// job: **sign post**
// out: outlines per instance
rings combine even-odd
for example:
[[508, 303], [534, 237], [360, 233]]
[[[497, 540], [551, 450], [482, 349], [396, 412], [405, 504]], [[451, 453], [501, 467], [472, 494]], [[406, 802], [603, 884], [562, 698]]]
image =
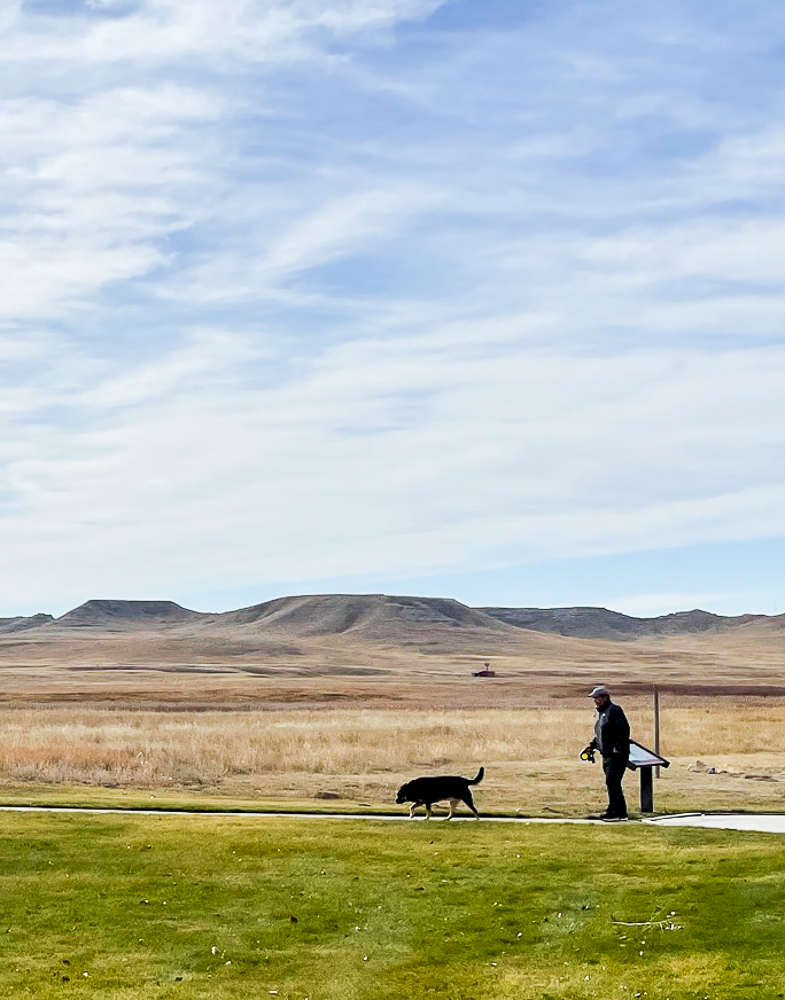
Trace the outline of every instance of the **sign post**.
[[640, 772], [640, 808], [642, 813], [654, 813], [652, 772], [655, 767], [669, 767], [670, 762], [656, 753], [648, 749], [636, 741], [630, 739], [630, 755], [628, 766], [631, 770], [636, 770]]
[[[657, 685], [654, 685], [653, 691], [654, 697], [654, 726], [655, 748], [655, 752], [658, 756], [660, 752], [660, 721], [659, 698], [659, 693]], [[659, 779], [660, 773], [659, 766], [655, 766], [655, 774]]]

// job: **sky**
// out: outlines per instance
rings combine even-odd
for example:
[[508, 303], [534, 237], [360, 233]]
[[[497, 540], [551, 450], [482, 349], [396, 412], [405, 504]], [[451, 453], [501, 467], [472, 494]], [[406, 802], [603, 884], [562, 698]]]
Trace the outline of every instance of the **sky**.
[[722, 614], [785, 612], [785, 6], [778, 0], [666, 0], [644, 5], [601, 0], [4, 0], [0, 22], [0, 616], [63, 612], [91, 598], [169, 599], [200, 611], [221, 611], [296, 593], [380, 593], [451, 597], [473, 606], [602, 606], [643, 617], [699, 607]]

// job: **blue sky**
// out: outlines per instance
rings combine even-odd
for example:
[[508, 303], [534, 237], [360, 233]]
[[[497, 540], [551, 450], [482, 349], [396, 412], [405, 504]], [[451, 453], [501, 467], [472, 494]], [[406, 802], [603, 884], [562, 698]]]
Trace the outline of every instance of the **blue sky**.
[[292, 593], [377, 592], [451, 596], [472, 605], [602, 605], [642, 616], [701, 606], [718, 613], [785, 613], [781, 568], [785, 554], [785, 187], [785, 7], [774, 0], [667, 0], [645, 5], [598, 0], [11, 0], [0, 10], [0, 471], [0, 615], [61, 612], [92, 597], [170, 599], [201, 610], [225, 610]]

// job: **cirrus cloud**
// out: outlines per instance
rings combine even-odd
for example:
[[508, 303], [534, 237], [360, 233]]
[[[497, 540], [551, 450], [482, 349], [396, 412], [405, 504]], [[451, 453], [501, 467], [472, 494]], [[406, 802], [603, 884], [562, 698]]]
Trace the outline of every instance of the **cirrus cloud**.
[[[144, 0], [74, 4], [29, 1], [3, 9], [0, 53], [13, 71], [0, 76], [0, 514], [7, 542], [4, 604], [9, 612], [65, 607], [89, 596], [163, 596], [197, 604], [215, 593], [234, 606], [329, 581], [462, 581], [474, 570], [505, 575], [536, 565], [670, 549], [674, 579], [685, 548], [782, 538], [785, 356], [782, 257], [785, 211], [777, 177], [785, 147], [777, 113], [785, 88], [776, 45], [785, 27], [773, 3], [758, 0], [742, 25], [730, 5], [670, 0], [640, 18], [617, 1], [556, 7], [497, 0], [488, 9], [454, 0], [234, 0]], [[609, 579], [577, 594], [565, 582], [563, 603], [588, 603], [608, 593], [643, 609], [646, 594], [685, 593], [679, 582], [630, 580], [626, 597]], [[689, 588], [723, 601], [713, 580]]]

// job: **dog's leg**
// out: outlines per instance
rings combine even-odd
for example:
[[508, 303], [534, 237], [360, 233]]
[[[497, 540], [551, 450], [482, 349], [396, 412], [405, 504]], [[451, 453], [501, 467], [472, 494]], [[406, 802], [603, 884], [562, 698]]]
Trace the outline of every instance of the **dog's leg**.
[[431, 804], [429, 803], [425, 803], [426, 815], [426, 820], [430, 820], [432, 813]]
[[477, 820], [479, 820], [480, 816], [474, 805], [473, 798], [471, 793], [467, 788], [466, 796], [463, 800], [466, 805], [472, 812]]
[[409, 818], [414, 818], [416, 809], [421, 803], [417, 802], [413, 802], [410, 807]]
[[457, 799], [449, 799], [449, 810], [448, 814], [445, 818], [445, 821], [451, 819], [455, 815], [455, 811], [459, 800]]

